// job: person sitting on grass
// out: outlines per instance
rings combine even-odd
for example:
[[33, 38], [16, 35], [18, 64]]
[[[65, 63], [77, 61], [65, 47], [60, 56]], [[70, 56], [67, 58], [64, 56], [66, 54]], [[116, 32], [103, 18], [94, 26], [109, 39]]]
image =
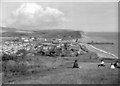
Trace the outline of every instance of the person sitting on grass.
[[114, 64], [115, 68], [120, 68], [119, 62], [117, 60]]
[[115, 69], [115, 67], [114, 63], [111, 63], [111, 64], [110, 68], [113, 69]]
[[74, 68], [79, 68], [77, 60], [75, 60], [73, 67]]
[[99, 68], [99, 66], [104, 67], [105, 67], [104, 61], [102, 59], [101, 62], [98, 66]]

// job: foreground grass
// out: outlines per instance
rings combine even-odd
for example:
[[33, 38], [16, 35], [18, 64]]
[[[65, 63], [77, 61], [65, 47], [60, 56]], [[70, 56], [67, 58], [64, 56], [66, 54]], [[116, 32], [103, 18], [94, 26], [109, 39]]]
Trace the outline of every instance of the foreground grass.
[[[61, 65], [60, 63], [61, 61], [58, 61], [59, 66], [58, 64], [56, 67], [56, 69], [53, 69], [53, 68], [49, 66], [49, 68], [47, 68], [41, 71], [34, 72], [34, 73], [22, 76], [9, 78], [9, 79], [4, 77], [3, 82], [4, 83], [9, 83], [9, 81], [12, 81], [12, 83], [19, 84], [115, 84], [119, 83], [118, 80], [118, 70], [120, 69], [111, 70], [110, 67], [110, 63], [108, 62], [106, 63], [106, 67], [104, 68], [100, 67], [100, 68], [97, 67], [98, 63], [98, 61], [96, 60], [91, 60], [85, 59], [85, 61], [83, 61], [84, 55], [83, 58], [81, 56], [81, 59], [77, 58], [68, 58], [62, 59], [62, 63]], [[78, 59], [80, 68], [78, 69], [73, 69], [72, 67], [74, 60], [74, 59]], [[49, 59], [46, 57], [47, 58], [43, 60], [46, 61], [44, 60], [50, 61], [50, 59]], [[51, 58], [51, 61], [55, 61], [53, 60], [55, 59]], [[51, 64], [46, 64], [49, 65]], [[82, 59], [82, 61], [80, 60]]]
[[[14, 83], [19, 84], [116, 84], [118, 83], [117, 79], [118, 81], [118, 70], [112, 70], [108, 68], [99, 68], [101, 69], [96, 68], [96, 63], [92, 64], [93, 63], [80, 63], [82, 68], [78, 69], [72, 69], [71, 67], [61, 68], [57, 69], [49, 70], [41, 74], [34, 75], [25, 80], [20, 80]], [[94, 66], [89, 68], [90, 65]]]

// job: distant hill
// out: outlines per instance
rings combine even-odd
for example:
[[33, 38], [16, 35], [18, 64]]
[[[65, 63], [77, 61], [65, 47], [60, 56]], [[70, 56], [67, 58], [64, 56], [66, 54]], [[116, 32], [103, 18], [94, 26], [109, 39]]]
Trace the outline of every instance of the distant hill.
[[22, 30], [14, 28], [2, 27], [0, 27], [0, 28], [2, 31], [2, 36], [5, 37], [13, 37], [28, 36], [35, 36], [39, 37], [52, 38], [66, 38], [64, 39], [69, 38], [81, 38], [83, 33], [83, 31], [77, 31], [71, 30], [61, 29], [47, 30], [39, 30], [35, 31], [34, 29], [34, 31], [28, 30]]
[[14, 32], [18, 29], [14, 28], [4, 27], [0, 27], [0, 31], [3, 32]]
[[34, 31], [33, 35], [36, 36], [41, 36], [47, 38], [81, 38], [82, 36], [82, 31], [78, 31], [66, 30], [41, 30], [39, 31]]

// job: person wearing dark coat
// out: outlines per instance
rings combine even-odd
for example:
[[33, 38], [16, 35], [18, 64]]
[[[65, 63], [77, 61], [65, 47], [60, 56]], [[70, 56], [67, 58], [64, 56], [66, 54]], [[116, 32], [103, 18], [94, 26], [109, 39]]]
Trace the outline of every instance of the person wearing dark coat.
[[116, 68], [120, 68], [119, 62], [117, 60], [114, 64], [114, 65]]
[[74, 68], [79, 68], [77, 60], [75, 60], [73, 67]]
[[103, 60], [102, 59], [100, 64], [98, 64], [98, 68], [99, 67], [102, 66], [100, 67], [105, 67], [105, 64]]

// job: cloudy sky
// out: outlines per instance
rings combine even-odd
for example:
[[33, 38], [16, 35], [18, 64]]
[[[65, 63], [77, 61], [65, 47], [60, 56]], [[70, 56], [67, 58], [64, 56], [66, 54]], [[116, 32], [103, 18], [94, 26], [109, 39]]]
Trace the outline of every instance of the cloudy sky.
[[0, 23], [2, 26], [13, 27], [21, 29], [61, 29], [71, 29], [87, 31], [104, 31], [117, 31], [118, 29], [118, 21], [117, 23], [118, 16], [117, 10], [118, 12], [118, 3], [116, 2], [27, 2], [29, 1], [23, 2], [17, 2], [13, 1], [15, 2], [3, 2], [1, 3], [0, 16]]

